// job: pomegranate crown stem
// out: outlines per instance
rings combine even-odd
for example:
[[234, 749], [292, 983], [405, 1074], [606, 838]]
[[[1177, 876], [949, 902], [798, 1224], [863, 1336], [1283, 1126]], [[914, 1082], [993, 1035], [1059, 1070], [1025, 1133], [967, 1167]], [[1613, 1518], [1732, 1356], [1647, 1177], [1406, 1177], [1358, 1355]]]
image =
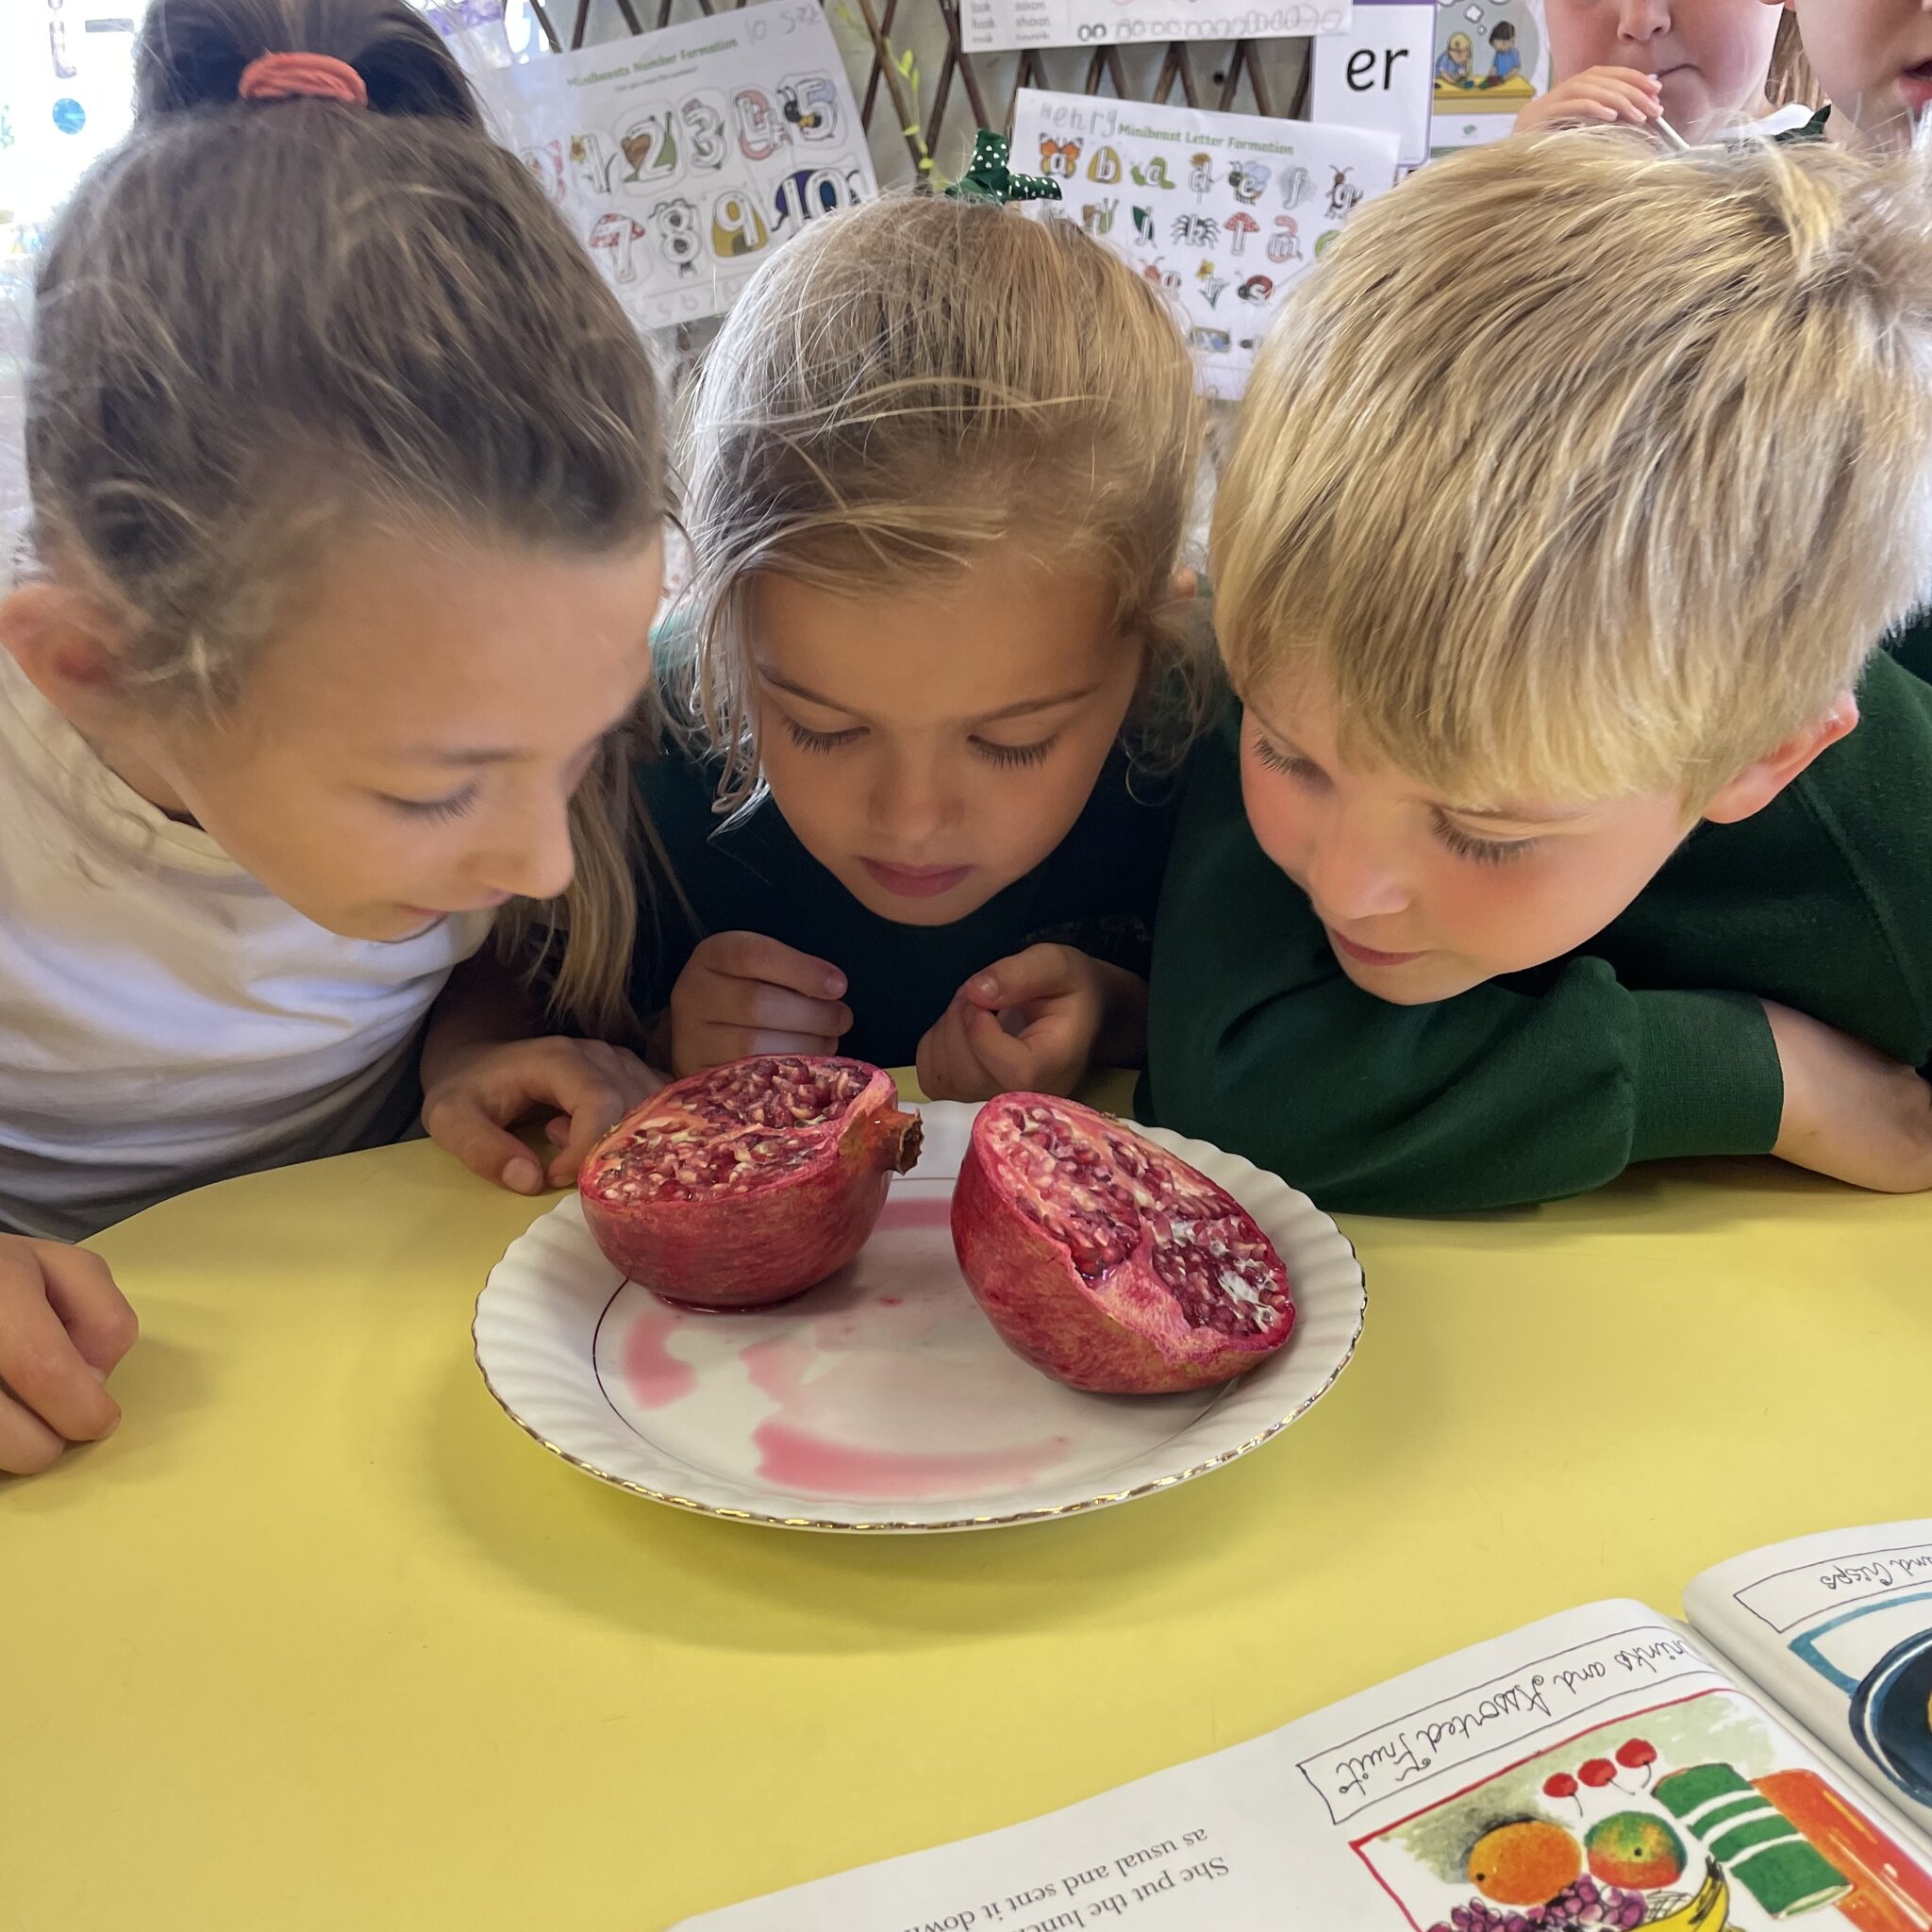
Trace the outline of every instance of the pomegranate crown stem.
[[888, 1106], [874, 1116], [868, 1136], [884, 1155], [894, 1172], [906, 1174], [917, 1163], [923, 1145], [923, 1121], [917, 1112]]

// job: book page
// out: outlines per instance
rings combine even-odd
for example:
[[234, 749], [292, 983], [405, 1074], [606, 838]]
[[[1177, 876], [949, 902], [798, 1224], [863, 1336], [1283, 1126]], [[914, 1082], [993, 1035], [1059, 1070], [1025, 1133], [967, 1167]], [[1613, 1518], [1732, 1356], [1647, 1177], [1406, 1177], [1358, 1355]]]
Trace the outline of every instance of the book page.
[[1582, 1928], [1663, 1926], [1676, 1932], [1756, 1932], [1800, 1923], [1810, 1932], [1918, 1932], [1905, 1909], [1919, 1893], [1932, 1901], [1932, 1876], [1861, 1812], [1829, 1773], [1678, 1628], [1638, 1604], [1613, 1601], [1566, 1614], [1426, 1667], [1268, 1735], [1011, 1828], [829, 1878], [686, 1922], [686, 1932], [1086, 1932], [1120, 1925], [1142, 1932], [1582, 1932]]
[[1932, 1833], [1932, 1519], [1808, 1537], [1734, 1558], [1696, 1578], [1685, 1592], [1686, 1612], [1694, 1627], [1920, 1826]]

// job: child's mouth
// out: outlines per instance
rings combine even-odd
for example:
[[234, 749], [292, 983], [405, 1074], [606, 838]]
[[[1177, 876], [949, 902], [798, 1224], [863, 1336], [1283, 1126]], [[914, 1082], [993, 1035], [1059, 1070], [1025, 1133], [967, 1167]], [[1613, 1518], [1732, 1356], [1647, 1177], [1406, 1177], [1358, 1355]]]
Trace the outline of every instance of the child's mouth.
[[900, 896], [924, 898], [942, 895], [962, 882], [970, 872], [971, 867], [901, 867], [864, 858], [860, 862], [871, 876], [889, 891]]
[[1391, 953], [1367, 947], [1349, 940], [1330, 926], [1328, 932], [1333, 945], [1345, 957], [1364, 966], [1389, 968], [1406, 964], [1423, 956], [1417, 952]]
[[1916, 116], [1932, 104], [1932, 59], [1928, 59], [1902, 72], [1900, 78], [1901, 92], [1907, 107]]

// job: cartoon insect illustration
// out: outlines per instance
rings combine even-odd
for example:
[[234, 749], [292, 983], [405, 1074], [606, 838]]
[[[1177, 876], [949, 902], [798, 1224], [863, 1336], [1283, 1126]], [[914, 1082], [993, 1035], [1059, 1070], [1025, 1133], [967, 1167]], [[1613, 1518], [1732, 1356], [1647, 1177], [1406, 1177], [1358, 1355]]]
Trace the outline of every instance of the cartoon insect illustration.
[[838, 106], [836, 90], [826, 76], [812, 75], [781, 83], [777, 87], [784, 120], [807, 142], [824, 142], [835, 138], [838, 131]]
[[719, 193], [713, 201], [711, 216], [711, 245], [715, 255], [730, 260], [751, 255], [766, 245], [770, 233], [754, 201], [741, 189], [729, 189]]
[[1156, 157], [1143, 165], [1135, 162], [1129, 170], [1132, 181], [1136, 186], [1172, 191], [1175, 185], [1169, 176], [1164, 157]]
[[1087, 172], [1088, 180], [1104, 186], [1117, 184], [1122, 180], [1124, 171], [1118, 151], [1109, 144], [1098, 149], [1090, 161]]
[[563, 203], [567, 192], [562, 142], [552, 140], [539, 146], [525, 147], [520, 151], [520, 158], [547, 197], [558, 204]]
[[1226, 179], [1238, 201], [1251, 206], [1259, 201], [1272, 176], [1272, 170], [1267, 164], [1251, 159], [1237, 159], [1230, 168]]
[[1137, 241], [1151, 246], [1157, 242], [1158, 238], [1152, 208], [1136, 205], [1131, 209], [1133, 226]]
[[1292, 209], [1298, 207], [1307, 196], [1310, 184], [1307, 167], [1297, 165], [1283, 171], [1280, 187], [1281, 201], [1286, 208]]
[[1074, 175], [1083, 142], [1079, 141], [1059, 142], [1044, 136], [1041, 141], [1041, 172], [1051, 177], [1071, 178]]
[[622, 177], [626, 184], [642, 190], [666, 185], [679, 171], [679, 152], [675, 115], [668, 108], [641, 115], [619, 138], [619, 144], [629, 172]]
[[1183, 278], [1177, 270], [1162, 268], [1161, 259], [1158, 258], [1141, 270], [1143, 277], [1156, 287], [1170, 294], [1178, 294], [1183, 285]]
[[593, 258], [614, 285], [621, 286], [631, 284], [637, 279], [636, 245], [646, 237], [646, 229], [628, 214], [612, 211], [600, 216], [590, 231], [586, 243]]
[[741, 152], [747, 160], [756, 161], [766, 159], [791, 140], [791, 128], [761, 88], [740, 89], [734, 96], [733, 108]]
[[1244, 210], [1238, 209], [1227, 217], [1224, 226], [1231, 255], [1239, 258], [1243, 253], [1247, 237], [1259, 232], [1260, 225], [1254, 216]]
[[1109, 198], [1102, 202], [1084, 204], [1081, 210], [1082, 225], [1087, 232], [1097, 237], [1104, 237], [1111, 232], [1118, 206], [1118, 198]]
[[681, 276], [693, 273], [700, 247], [696, 208], [689, 199], [678, 197], [653, 205], [648, 219], [657, 228], [659, 254], [668, 265], [675, 268]]
[[1212, 158], [1207, 152], [1197, 152], [1191, 156], [1189, 185], [1198, 197], [1205, 197], [1214, 188], [1214, 175]]
[[1238, 299], [1258, 307], [1264, 306], [1274, 295], [1274, 283], [1270, 277], [1257, 274], [1248, 277], [1236, 291]]
[[1364, 190], [1351, 180], [1352, 168], [1339, 167], [1333, 169], [1334, 180], [1328, 194], [1327, 211], [1329, 218], [1338, 222], [1344, 221], [1363, 198]]
[[1172, 240], [1177, 244], [1207, 249], [1215, 247], [1221, 237], [1221, 224], [1212, 216], [1197, 213], [1179, 215], [1173, 224]]
[[730, 148], [724, 105], [718, 97], [704, 92], [689, 96], [679, 107], [679, 116], [686, 132], [692, 168], [702, 172], [715, 172], [722, 168]]
[[1275, 217], [1274, 221], [1274, 232], [1271, 235], [1266, 247], [1267, 258], [1271, 262], [1282, 263], [1302, 258], [1298, 225], [1293, 216], [1283, 214]]
[[1195, 274], [1200, 291], [1211, 308], [1217, 306], [1219, 297], [1228, 288], [1227, 280], [1219, 275], [1216, 264], [1211, 259], [1203, 261]]

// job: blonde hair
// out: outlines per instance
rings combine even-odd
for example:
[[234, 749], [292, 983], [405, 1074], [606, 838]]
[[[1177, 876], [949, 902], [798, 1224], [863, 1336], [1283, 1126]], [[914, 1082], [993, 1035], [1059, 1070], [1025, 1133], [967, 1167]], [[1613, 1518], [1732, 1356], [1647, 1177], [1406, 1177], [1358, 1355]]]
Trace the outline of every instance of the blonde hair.
[[[642, 343], [578, 243], [518, 158], [490, 141], [469, 87], [434, 29], [400, 0], [155, 0], [137, 44], [135, 131], [85, 178], [57, 224], [36, 287], [25, 436], [34, 552], [45, 566], [76, 571], [108, 599], [125, 625], [128, 665], [155, 704], [230, 705], [301, 573], [331, 532], [356, 518], [453, 525], [512, 542], [592, 554], [648, 542], [662, 525], [665, 486], [656, 380]], [[636, 911], [625, 759], [613, 740], [572, 808], [577, 875], [560, 907], [513, 906], [499, 925], [499, 943], [534, 958], [549, 927], [568, 925], [555, 998], [589, 1024], [620, 1016]], [[368, 91], [368, 108], [311, 98], [254, 107], [237, 96], [242, 68], [269, 50], [328, 54], [356, 67]]]
[[1356, 217], [1324, 263], [1296, 291], [1257, 363], [1217, 503], [1212, 543], [1221, 643], [1235, 687], [1245, 694], [1308, 666], [1333, 684], [1345, 741], [1471, 806], [1522, 797], [1599, 798], [1676, 789], [1696, 806], [1755, 758], [1825, 713], [1887, 632], [1923, 600], [1932, 549], [1932, 198], [1924, 152], [1881, 164], [1823, 145], [1744, 142], [1666, 155], [1642, 136], [1594, 130], [1537, 136], [1441, 161]]
[[815, 223], [752, 278], [710, 351], [691, 405], [686, 523], [695, 561], [687, 619], [669, 637], [673, 705], [725, 759], [720, 803], [742, 803], [758, 787], [748, 607], [751, 585], [768, 572], [847, 595], [943, 580], [997, 543], [1016, 539], [1043, 561], [1094, 569], [1111, 587], [1116, 625], [1146, 652], [1137, 722], [1143, 749], [1174, 756], [1204, 717], [1216, 673], [1205, 630], [1177, 620], [1171, 604], [1205, 422], [1190, 353], [1162, 297], [1124, 262], [1067, 220], [1031, 221], [1014, 208], [948, 199], [891, 197]]

